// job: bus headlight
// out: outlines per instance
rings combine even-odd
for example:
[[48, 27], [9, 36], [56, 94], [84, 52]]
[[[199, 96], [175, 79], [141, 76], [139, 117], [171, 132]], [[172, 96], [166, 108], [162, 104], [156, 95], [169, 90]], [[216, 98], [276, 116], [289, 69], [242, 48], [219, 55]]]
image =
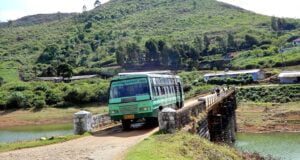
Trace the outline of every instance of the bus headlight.
[[149, 107], [142, 107], [138, 109], [141, 111], [148, 111], [149, 109]]
[[111, 110], [110, 113], [112, 114], [116, 114], [120, 112], [117, 110]]

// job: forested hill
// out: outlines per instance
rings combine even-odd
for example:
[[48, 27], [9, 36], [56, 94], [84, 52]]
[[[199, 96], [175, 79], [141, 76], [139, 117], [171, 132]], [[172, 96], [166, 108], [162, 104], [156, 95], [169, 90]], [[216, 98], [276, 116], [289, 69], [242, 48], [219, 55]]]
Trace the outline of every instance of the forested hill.
[[4, 27], [21, 26], [25, 26], [39, 24], [44, 23], [48, 23], [50, 22], [59, 20], [60, 21], [64, 19], [69, 17], [74, 16], [77, 14], [75, 13], [63, 13], [57, 12], [59, 13], [47, 14], [41, 14], [26, 16], [23, 17], [15, 20], [11, 20], [7, 22], [2, 22], [0, 23], [0, 27]]
[[[226, 66], [219, 66], [238, 68], [235, 64], [239, 65], [239, 59], [256, 59], [251, 64], [243, 63], [241, 68], [263, 67], [280, 65], [277, 59], [278, 48], [287, 45], [299, 35], [299, 21], [290, 19], [280, 19], [259, 15], [213, 0], [149, 0], [145, 1], [135, 0], [113, 0], [90, 11], [58, 21], [34, 25], [17, 27], [12, 26], [0, 29], [0, 47], [1, 61], [8, 61], [19, 67], [24, 77], [45, 76], [52, 76], [58, 74], [56, 70], [59, 64], [66, 63], [78, 73], [91, 73], [98, 69], [119, 64], [125, 67], [152, 65], [174, 68], [199, 68], [199, 64], [208, 65], [217, 62], [225, 57], [232, 57], [231, 52], [236, 53], [233, 60]], [[294, 57], [295, 52], [286, 54], [294, 58], [291, 63], [298, 63], [299, 57]]]

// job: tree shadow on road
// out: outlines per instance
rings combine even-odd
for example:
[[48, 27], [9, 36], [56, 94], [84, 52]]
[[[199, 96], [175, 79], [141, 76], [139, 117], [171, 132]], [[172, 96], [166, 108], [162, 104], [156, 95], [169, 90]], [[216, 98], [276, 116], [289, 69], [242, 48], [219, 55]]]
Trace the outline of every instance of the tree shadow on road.
[[100, 131], [92, 133], [93, 136], [98, 137], [112, 137], [110, 136], [117, 137], [125, 137], [123, 138], [129, 137], [140, 136], [148, 133], [158, 128], [156, 127], [158, 126], [150, 126], [146, 125], [143, 123], [135, 123], [137, 124], [133, 124], [130, 130], [123, 130], [122, 126], [121, 125], [114, 127], [110, 128]]

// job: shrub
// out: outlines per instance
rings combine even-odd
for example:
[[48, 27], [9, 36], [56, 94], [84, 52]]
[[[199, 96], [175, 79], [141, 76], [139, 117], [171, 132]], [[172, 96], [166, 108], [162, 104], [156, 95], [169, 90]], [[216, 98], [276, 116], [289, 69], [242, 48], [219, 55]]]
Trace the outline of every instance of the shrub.
[[4, 84], [4, 80], [0, 75], [0, 87]]
[[299, 100], [299, 95], [300, 85], [288, 85], [290, 86], [286, 86], [266, 87], [259, 87], [245, 88], [241, 88], [239, 89], [237, 94], [237, 98], [240, 102], [241, 100], [250, 101], [268, 102], [279, 103], [285, 103]]
[[15, 86], [10, 87], [10, 90], [13, 91], [24, 91], [30, 88], [29, 87], [29, 86], [26, 85], [21, 83], [17, 83], [19, 84], [15, 84]]
[[19, 108], [26, 107], [26, 98], [23, 93], [19, 92], [13, 92], [9, 97], [7, 101], [7, 102], [6, 106], [10, 108]]
[[193, 87], [189, 84], [187, 84], [183, 86], [184, 93], [185, 92], [189, 92], [192, 88]]
[[33, 100], [33, 105], [34, 107], [39, 109], [44, 107], [45, 105], [46, 107], [46, 103], [43, 97], [38, 97], [34, 99]]
[[60, 90], [56, 89], [51, 89], [53, 90], [48, 90], [46, 93], [46, 101], [45, 99], [46, 103], [46, 104], [51, 105], [53, 105], [63, 101], [63, 95]]

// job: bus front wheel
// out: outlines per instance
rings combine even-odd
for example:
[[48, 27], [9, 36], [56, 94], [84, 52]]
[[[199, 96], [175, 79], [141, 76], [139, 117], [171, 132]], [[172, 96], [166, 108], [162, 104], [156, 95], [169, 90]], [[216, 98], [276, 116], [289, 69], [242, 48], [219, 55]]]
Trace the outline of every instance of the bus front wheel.
[[124, 130], [129, 130], [131, 127], [131, 120], [122, 120], [122, 126]]

